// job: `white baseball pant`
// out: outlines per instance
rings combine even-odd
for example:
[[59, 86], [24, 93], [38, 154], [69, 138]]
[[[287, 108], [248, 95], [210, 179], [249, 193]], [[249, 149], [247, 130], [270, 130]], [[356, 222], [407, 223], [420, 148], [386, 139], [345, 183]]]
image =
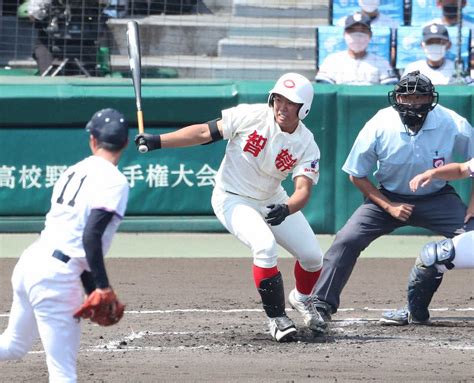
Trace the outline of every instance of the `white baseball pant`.
[[262, 268], [271, 268], [277, 265], [277, 244], [279, 244], [297, 259], [304, 270], [311, 272], [317, 271], [322, 268], [323, 254], [318, 241], [304, 215], [300, 211], [290, 215], [278, 226], [269, 226], [264, 219], [269, 209], [265, 207], [271, 204], [285, 203], [289, 198], [286, 193], [282, 192], [268, 200], [261, 201], [229, 193], [216, 187], [214, 189], [211, 202], [216, 216], [229, 232], [251, 249], [255, 265]]
[[454, 244], [455, 250], [455, 257], [452, 262], [456, 269], [463, 269], [470, 268], [468, 269], [474, 268], [474, 231], [470, 231], [452, 238]]
[[71, 258], [67, 263], [52, 257], [53, 250], [42, 245], [37, 241], [24, 251], [14, 269], [12, 277], [13, 299], [8, 326], [4, 333], [0, 337], [0, 360], [20, 359], [30, 350], [39, 336], [45, 351], [50, 382], [77, 382], [76, 364], [80, 341], [81, 330], [79, 321], [73, 318], [73, 314], [83, 302], [83, 291], [80, 279], [80, 275], [84, 269], [84, 258]]

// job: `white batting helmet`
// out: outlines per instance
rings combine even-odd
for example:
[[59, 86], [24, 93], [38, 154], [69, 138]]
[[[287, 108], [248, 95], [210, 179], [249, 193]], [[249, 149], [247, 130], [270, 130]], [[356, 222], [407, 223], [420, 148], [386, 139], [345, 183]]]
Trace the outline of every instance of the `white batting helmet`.
[[298, 114], [299, 119], [302, 120], [307, 116], [310, 110], [314, 93], [313, 87], [310, 81], [305, 77], [296, 73], [286, 73], [278, 79], [273, 88], [269, 92], [269, 96], [268, 101], [269, 105], [273, 105], [273, 94], [278, 94], [283, 96], [294, 103], [302, 104]]

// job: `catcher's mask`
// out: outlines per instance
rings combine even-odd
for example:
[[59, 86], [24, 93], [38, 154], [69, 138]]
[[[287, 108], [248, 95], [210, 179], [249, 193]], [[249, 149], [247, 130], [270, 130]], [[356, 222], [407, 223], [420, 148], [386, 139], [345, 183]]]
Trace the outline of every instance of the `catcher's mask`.
[[[394, 90], [388, 93], [388, 99], [391, 106], [398, 112], [403, 123], [407, 129], [407, 133], [412, 134], [417, 134], [422, 127], [427, 115], [438, 103], [438, 93], [435, 89], [429, 78], [418, 71], [414, 71], [407, 74], [395, 85]], [[426, 96], [419, 102], [414, 96]], [[409, 128], [412, 133], [410, 133], [408, 130]]]
[[274, 86], [269, 92], [268, 104], [273, 107], [273, 100], [274, 94], [279, 94], [283, 96], [294, 103], [301, 104], [298, 114], [298, 118], [302, 120], [307, 116], [310, 110], [314, 93], [313, 87], [310, 81], [305, 77], [296, 73], [287, 73], [280, 77]]

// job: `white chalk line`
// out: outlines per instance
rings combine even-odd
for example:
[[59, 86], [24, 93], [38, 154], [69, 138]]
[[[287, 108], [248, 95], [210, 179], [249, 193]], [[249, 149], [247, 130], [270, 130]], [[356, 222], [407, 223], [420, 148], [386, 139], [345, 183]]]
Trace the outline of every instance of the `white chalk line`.
[[[162, 314], [185, 313], [235, 313], [258, 312], [263, 312], [263, 309], [170, 309], [166, 310], [126, 310], [125, 314], [139, 315]], [[344, 308], [338, 309], [338, 312], [364, 311], [381, 312], [393, 310], [397, 308], [373, 308], [365, 307], [363, 308]], [[465, 308], [451, 308], [445, 307], [443, 308], [430, 308], [430, 311], [439, 312], [445, 312], [449, 311], [458, 312], [465, 312], [474, 311], [474, 308], [469, 307]], [[9, 317], [9, 313], [0, 314], [0, 317]], [[286, 311], [295, 311], [291, 308], [286, 308]]]
[[[128, 342], [148, 336], [172, 336], [193, 335], [197, 336], [202, 335], [221, 335], [226, 333], [223, 331], [181, 331], [163, 332], [141, 331], [137, 333], [133, 332], [129, 335], [119, 340], [113, 340], [105, 344], [101, 344], [91, 347], [80, 349], [79, 353], [89, 353], [93, 352], [104, 353], [139, 351], [183, 351], [223, 349], [230, 348], [242, 347], [245, 345], [239, 344], [225, 345], [211, 344], [205, 344], [193, 346], [176, 346], [172, 347], [166, 346], [129, 346]], [[350, 318], [337, 324], [341, 327], [333, 328], [333, 331], [345, 332], [342, 327], [352, 324], [372, 322], [378, 321], [378, 319], [354, 318]], [[430, 341], [425, 337], [416, 338], [412, 336], [394, 336], [392, 337], [382, 336], [383, 339], [391, 338], [403, 341]], [[474, 350], [474, 346], [470, 345], [462, 345], [446, 344], [441, 347], [456, 350], [463, 350], [467, 351]], [[33, 351], [28, 354], [44, 354], [44, 351]], [[440, 347], [438, 342], [435, 344], [428, 343], [428, 345], [438, 348]], [[244, 347], [260, 347], [257, 345], [247, 344]], [[431, 341], [436, 341], [434, 337]]]
[[[234, 313], [257, 312], [263, 312], [263, 309], [196, 309], [172, 309], [168, 310], [133, 310], [125, 311], [125, 313], [132, 314], [158, 314], [181, 313], [185, 312], [196, 313]], [[373, 308], [366, 307], [362, 308], [346, 308], [338, 309], [338, 312], [365, 311], [381, 312], [393, 310], [397, 308]], [[457, 311], [461, 312], [474, 311], [474, 308], [446, 308], [430, 308], [430, 311], [436, 311], [440, 312], [447, 311]], [[286, 311], [295, 311], [291, 308], [286, 308]]]
[[[142, 331], [136, 332], [132, 331], [130, 334], [120, 339], [112, 340], [104, 344], [100, 344], [95, 346], [80, 349], [79, 353], [88, 353], [95, 352], [102, 353], [139, 351], [184, 351], [201, 350], [224, 349], [230, 347], [234, 348], [244, 345], [238, 344], [227, 345], [205, 344], [193, 346], [176, 346], [172, 347], [164, 346], [128, 346], [129, 343], [141, 338], [153, 336], [176, 336], [191, 335], [195, 336], [210, 335], [222, 335], [226, 333], [225, 331], [161, 331], [157, 332], [153, 331]], [[380, 318], [347, 318], [339, 320], [333, 320], [332, 323], [337, 324], [337, 327], [333, 327], [332, 331], [344, 333], [344, 327], [356, 324], [362, 324], [372, 322], [378, 322]], [[442, 347], [455, 350], [465, 350], [467, 351], [474, 350], [474, 346], [468, 345], [459, 345], [449, 344]], [[411, 336], [406, 337], [402, 336], [390, 337], [399, 340], [413, 341], [416, 340]], [[29, 354], [44, 354], [44, 350], [39, 351], [30, 351]], [[423, 341], [428, 340], [424, 337], [418, 339]], [[252, 344], [245, 344], [246, 347], [252, 347]], [[435, 347], [440, 347], [437, 343]]]
[[[142, 351], [191, 350], [221, 348], [226, 347], [221, 345], [206, 345], [188, 346], [166, 347], [140, 346], [126, 346], [127, 343], [145, 336], [162, 335], [175, 336], [188, 335], [197, 335], [202, 334], [213, 335], [224, 334], [224, 332], [196, 332], [192, 331], [186, 332], [161, 332], [141, 331], [137, 333], [133, 332], [129, 335], [121, 339], [111, 341], [105, 344], [98, 345], [91, 348], [80, 349], [80, 352], [113, 352]], [[263, 309], [171, 309], [167, 310], [132, 310], [124, 311], [128, 314], [137, 315], [169, 314], [178, 313], [234, 313], [263, 312]], [[335, 319], [331, 322], [338, 324], [340, 331], [345, 327], [355, 324], [361, 324], [371, 322], [378, 322], [380, 318], [346, 318], [344, 319]], [[395, 308], [375, 308], [366, 307], [362, 308], [343, 308], [338, 310], [338, 312], [352, 312], [356, 311], [379, 312], [391, 310]], [[457, 312], [465, 312], [474, 311], [474, 308], [469, 307], [465, 308], [433, 308], [429, 311], [446, 312], [450, 311]], [[474, 346], [458, 346], [450, 345], [446, 348], [464, 350], [474, 350]], [[30, 351], [29, 354], [43, 354], [45, 351]], [[0, 317], [9, 317], [8, 313], [4, 314], [0, 314]], [[287, 311], [295, 311], [292, 309], [287, 307]]]

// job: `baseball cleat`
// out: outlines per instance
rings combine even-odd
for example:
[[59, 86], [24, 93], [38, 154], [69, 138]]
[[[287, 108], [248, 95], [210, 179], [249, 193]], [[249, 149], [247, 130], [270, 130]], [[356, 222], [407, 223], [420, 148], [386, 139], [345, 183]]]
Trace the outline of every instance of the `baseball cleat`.
[[381, 325], [394, 326], [401, 326], [408, 325], [408, 311], [405, 307], [404, 309], [394, 310], [388, 311], [384, 313], [383, 314], [379, 321]]
[[295, 325], [291, 319], [284, 315], [284, 316], [272, 318], [268, 318], [269, 320], [269, 326], [270, 332], [273, 338], [278, 342], [286, 342], [294, 340], [294, 335], [295, 337], [297, 331]]
[[289, 294], [289, 302], [293, 309], [299, 312], [303, 317], [304, 322], [308, 328], [315, 332], [323, 332], [327, 329], [327, 324], [319, 312], [315, 304], [316, 297], [310, 297], [303, 302], [297, 300], [295, 296], [296, 289], [293, 289]]
[[380, 324], [390, 326], [404, 326], [409, 324], [422, 325], [428, 325], [430, 322], [429, 318], [425, 320], [420, 320], [412, 316], [406, 307], [404, 308], [385, 312], [382, 316], [379, 321]]

